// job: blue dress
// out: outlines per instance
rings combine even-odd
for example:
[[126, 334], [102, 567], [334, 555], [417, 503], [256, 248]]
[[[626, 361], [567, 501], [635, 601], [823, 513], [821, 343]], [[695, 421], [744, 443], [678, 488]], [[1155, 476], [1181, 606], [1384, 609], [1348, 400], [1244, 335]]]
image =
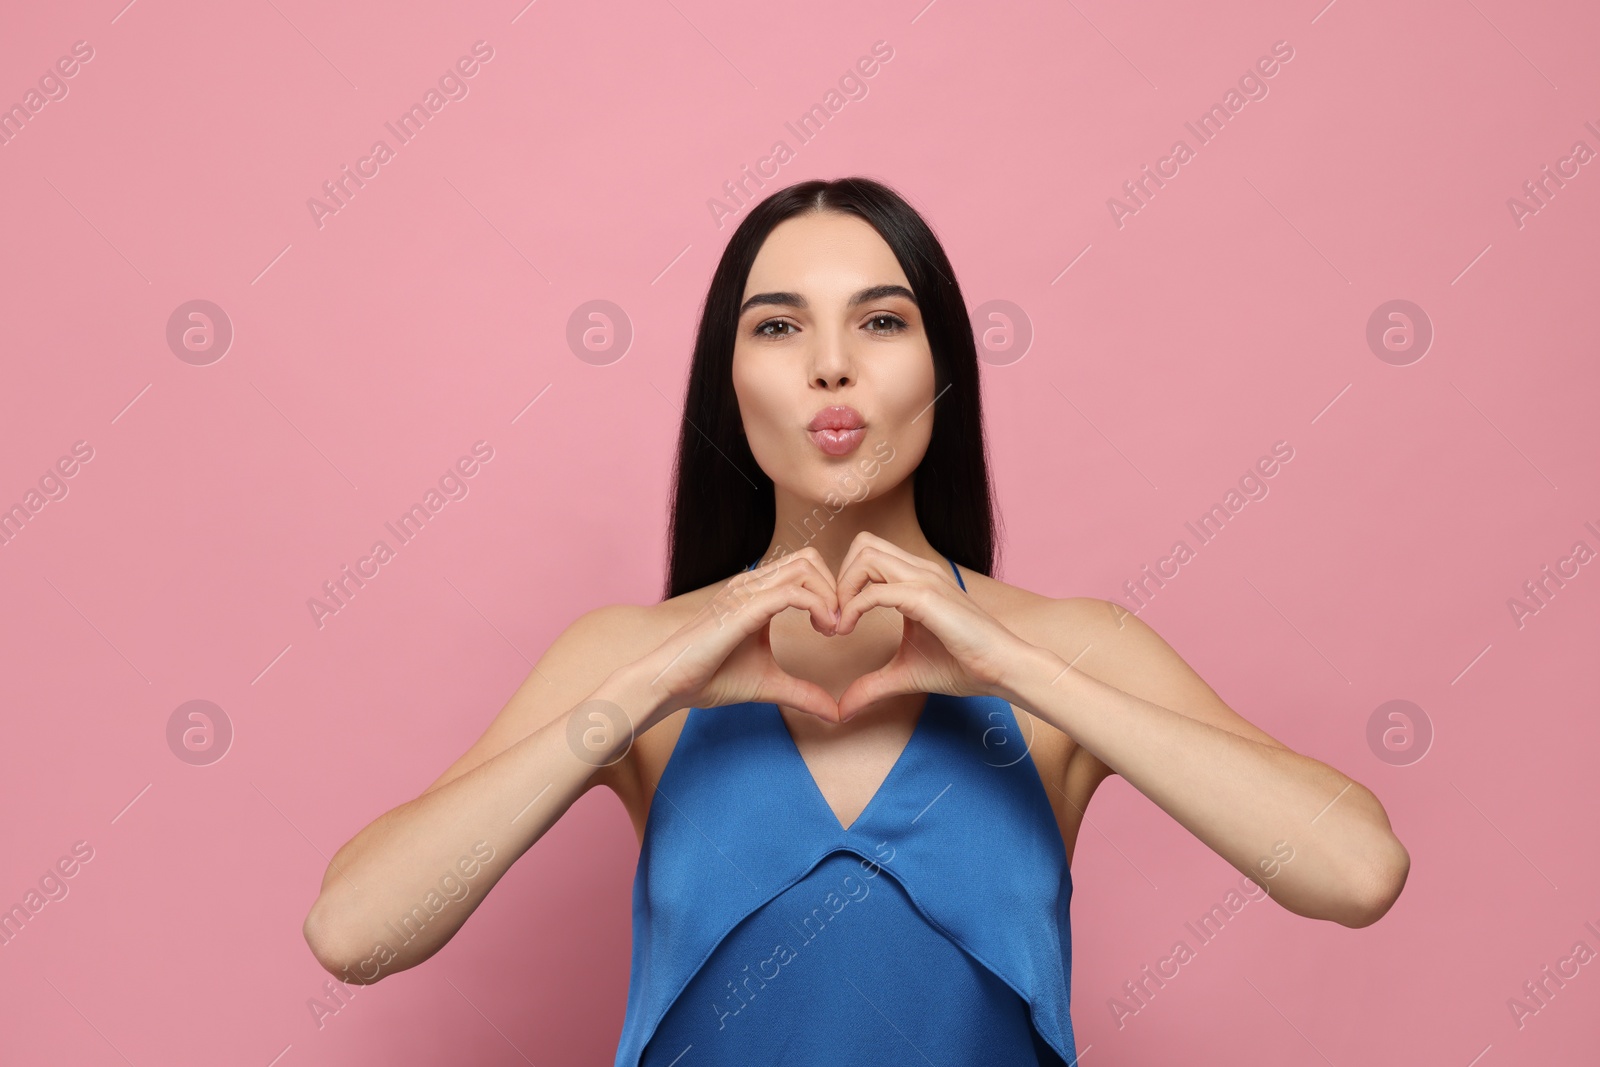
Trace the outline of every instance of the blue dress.
[[1069, 1011], [1071, 879], [1062, 839], [1044, 786], [1009, 704], [1001, 698], [929, 694], [909, 742], [869, 804], [848, 828], [841, 826], [804, 762], [775, 704], [754, 702], [690, 710], [650, 806], [633, 888], [633, 942], [627, 1008], [614, 1067], [740, 1067], [842, 1063], [947, 1067], [1076, 1065], [1076, 1053]]

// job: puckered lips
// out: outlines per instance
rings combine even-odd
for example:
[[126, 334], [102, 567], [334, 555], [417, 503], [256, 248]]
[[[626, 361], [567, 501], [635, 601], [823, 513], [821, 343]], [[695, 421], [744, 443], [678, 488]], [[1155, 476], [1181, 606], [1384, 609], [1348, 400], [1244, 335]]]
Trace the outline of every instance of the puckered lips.
[[807, 431], [814, 444], [824, 453], [831, 456], [843, 456], [855, 451], [864, 437], [866, 422], [858, 411], [846, 405], [832, 405], [818, 411], [807, 426]]

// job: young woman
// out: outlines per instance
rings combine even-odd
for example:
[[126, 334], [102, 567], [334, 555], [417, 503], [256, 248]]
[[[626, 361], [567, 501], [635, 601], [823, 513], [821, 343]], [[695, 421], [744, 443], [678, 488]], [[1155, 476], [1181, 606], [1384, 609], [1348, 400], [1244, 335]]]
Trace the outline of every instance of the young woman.
[[[335, 855], [304, 930], [318, 961], [347, 982], [369, 982], [424, 961], [447, 942], [502, 874], [590, 787], [608, 785], [626, 806], [642, 842], [634, 889], [632, 969], [617, 1067], [830, 1062], [1074, 1064], [1077, 1054], [1070, 1017], [1070, 860], [1089, 798], [1108, 775], [1119, 774], [1290, 911], [1359, 928], [1381, 918], [1403, 887], [1410, 860], [1373, 793], [1329, 766], [1291, 750], [1232, 711], [1147, 624], [1105, 600], [1046, 596], [990, 578], [996, 551], [974, 339], [955, 274], [930, 228], [896, 193], [871, 180], [808, 181], [776, 192], [749, 212], [728, 242], [702, 311], [678, 449], [667, 589], [659, 604], [602, 606], [563, 631], [485, 734], [422, 795], [375, 820]], [[439, 871], [460, 870], [459, 899], [438, 900]]]

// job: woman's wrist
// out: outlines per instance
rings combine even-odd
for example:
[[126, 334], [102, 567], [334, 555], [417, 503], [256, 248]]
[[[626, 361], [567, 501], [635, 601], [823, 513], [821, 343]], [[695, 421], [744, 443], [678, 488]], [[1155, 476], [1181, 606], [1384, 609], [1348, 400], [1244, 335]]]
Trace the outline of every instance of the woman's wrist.
[[637, 736], [673, 712], [687, 706], [683, 701], [672, 696], [644, 664], [635, 662], [616, 668], [595, 690], [589, 699], [605, 701], [618, 708], [628, 720], [633, 735]]
[[1014, 705], [1024, 708], [1032, 713], [1039, 693], [1048, 689], [1070, 665], [1055, 652], [1019, 639], [1018, 643], [1008, 654], [999, 672], [997, 680], [988, 686], [989, 695], [999, 696]]

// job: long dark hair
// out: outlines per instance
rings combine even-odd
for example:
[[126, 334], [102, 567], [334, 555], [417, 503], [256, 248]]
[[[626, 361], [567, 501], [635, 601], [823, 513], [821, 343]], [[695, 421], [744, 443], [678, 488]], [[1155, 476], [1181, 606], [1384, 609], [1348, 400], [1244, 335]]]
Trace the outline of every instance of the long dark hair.
[[930, 347], [935, 373], [935, 416], [928, 450], [913, 475], [915, 514], [928, 541], [943, 554], [974, 571], [992, 575], [995, 553], [995, 509], [989, 480], [976, 350], [970, 318], [947, 256], [928, 224], [899, 194], [875, 180], [857, 177], [800, 182], [777, 191], [752, 208], [732, 233], [711, 282], [698, 325], [674, 467], [666, 599], [730, 577], [762, 555], [771, 543], [775, 522], [774, 484], [755, 460], [745, 436], [731, 372], [740, 305], [753, 261], [770, 232], [782, 221], [806, 211], [830, 210], [857, 215], [874, 228], [893, 251], [914, 293]]

